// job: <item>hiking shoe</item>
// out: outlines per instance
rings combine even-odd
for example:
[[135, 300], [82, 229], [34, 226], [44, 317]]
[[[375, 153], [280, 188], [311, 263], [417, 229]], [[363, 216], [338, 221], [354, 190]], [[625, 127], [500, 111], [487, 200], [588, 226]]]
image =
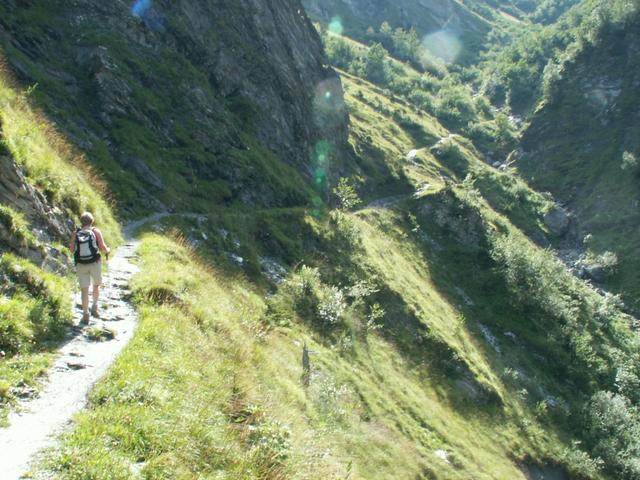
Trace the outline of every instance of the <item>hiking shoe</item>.
[[90, 317], [88, 313], [84, 313], [80, 322], [81, 325], [88, 325]]
[[98, 305], [96, 304], [94, 304], [91, 309], [91, 316], [95, 318], [100, 318], [100, 315], [98, 311]]

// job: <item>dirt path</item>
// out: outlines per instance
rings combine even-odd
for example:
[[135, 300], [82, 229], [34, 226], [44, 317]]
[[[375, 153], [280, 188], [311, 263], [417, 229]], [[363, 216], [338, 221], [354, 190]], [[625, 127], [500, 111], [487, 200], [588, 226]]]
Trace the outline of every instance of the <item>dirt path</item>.
[[[81, 328], [77, 327], [70, 333], [68, 341], [60, 348], [59, 355], [49, 372], [46, 384], [37, 398], [21, 403], [9, 417], [10, 427], [0, 430], [0, 479], [5, 480], [16, 480], [26, 473], [30, 464], [41, 450], [55, 445], [57, 437], [69, 423], [73, 415], [86, 406], [88, 393], [94, 384], [103, 376], [132, 337], [137, 323], [136, 312], [128, 300], [127, 283], [138, 268], [130, 262], [139, 242], [131, 239], [115, 253], [109, 263], [109, 272], [105, 275], [100, 304], [104, 305], [101, 320], [93, 319], [88, 327]], [[80, 298], [79, 293], [74, 297], [74, 323], [78, 324], [82, 315], [79, 306]], [[126, 229], [127, 235], [137, 228], [135, 224]], [[95, 335], [102, 336], [101, 340], [95, 340]]]
[[410, 196], [405, 194], [406, 195], [397, 195], [380, 198], [376, 199], [361, 207], [357, 210], [374, 209], [390, 209], [395, 208], [398, 204]]

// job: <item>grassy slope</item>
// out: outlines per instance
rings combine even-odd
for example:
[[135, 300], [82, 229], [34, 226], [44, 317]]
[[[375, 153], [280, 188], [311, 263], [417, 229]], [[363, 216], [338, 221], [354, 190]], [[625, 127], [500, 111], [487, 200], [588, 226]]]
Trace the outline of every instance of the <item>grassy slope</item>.
[[[6, 359], [0, 359], [0, 423], [4, 422], [8, 409], [21, 389], [37, 386], [38, 378], [50, 364], [52, 357], [51, 352], [66, 332], [71, 320], [71, 308], [69, 295], [74, 285], [71, 278], [46, 272], [24, 259], [5, 251], [0, 253], [0, 274], [5, 275], [11, 283], [0, 286], [0, 349], [6, 353]], [[31, 109], [27, 95], [17, 90], [6, 73], [0, 69], [0, 146], [26, 172], [27, 180], [52, 203], [76, 221], [83, 210], [92, 210], [110, 243], [116, 246], [121, 240], [119, 226], [114, 217], [110, 204], [104, 200], [104, 191], [100, 183], [87, 167], [83, 159], [66, 144], [44, 117]], [[22, 215], [8, 206], [0, 205], [0, 218], [20, 243], [42, 247], [31, 231], [32, 227]], [[58, 248], [65, 250], [66, 239], [55, 239]]]
[[[146, 477], [209, 478], [523, 478], [516, 464], [520, 461], [560, 461], [569, 437], [563, 432], [562, 409], [549, 411], [542, 400], [550, 393], [571, 405], [576, 390], [562, 387], [544, 362], [553, 362], [562, 349], [552, 345], [546, 350], [545, 328], [526, 323], [494, 287], [495, 275], [482, 252], [462, 246], [422, 213], [424, 204], [438, 205], [445, 188], [440, 173], [456, 176], [460, 167], [456, 161], [439, 160], [426, 149], [413, 164], [402, 159], [415, 144], [412, 137], [383, 110], [407, 108], [384, 97], [370, 84], [346, 77], [347, 99], [353, 110], [352, 140], [363, 162], [385, 162], [409, 183], [431, 183], [426, 195], [405, 205], [419, 220], [399, 211], [376, 208], [315, 218], [302, 210], [271, 212], [262, 227], [258, 221], [266, 212], [238, 212], [228, 209], [196, 228], [210, 239], [226, 228], [225, 238], [202, 243], [202, 253], [219, 253], [215, 270], [196, 259], [199, 255], [171, 237], [156, 234], [145, 237], [141, 251], [142, 273], [133, 281], [142, 321], [139, 332], [108, 377], [92, 392], [90, 409], [76, 418], [78, 423], [50, 462], [66, 478], [131, 478], [133, 470]], [[373, 282], [378, 290], [361, 305], [351, 299], [340, 323], [324, 327], [294, 293], [304, 278], [294, 272], [273, 297], [232, 267], [221, 260], [236, 238], [258, 253], [279, 251], [278, 260], [293, 267], [303, 263], [320, 267], [320, 278], [310, 282], [323, 292], [322, 285], [341, 285], [345, 290], [359, 281]], [[481, 201], [485, 235], [495, 230], [520, 235], [509, 222]], [[302, 345], [306, 343], [311, 351], [311, 386], [302, 387]], [[386, 311], [376, 328], [366, 328], [368, 307], [375, 299]], [[490, 326], [501, 349], [500, 355], [485, 342], [478, 321]], [[448, 133], [432, 119], [422, 118], [421, 128], [434, 137]], [[468, 149], [461, 148], [474, 170], [484, 168]], [[504, 339], [500, 331], [516, 331], [518, 345]], [[459, 285], [474, 299], [475, 307], [464, 304]], [[188, 234], [194, 226], [189, 220], [174, 220]], [[532, 352], [542, 352], [549, 360], [532, 362]], [[438, 449], [447, 451], [449, 464], [435, 455]], [[416, 114], [407, 109], [404, 115], [420, 120]], [[381, 101], [384, 108], [370, 106]]]
[[[332, 344], [299, 324], [287, 329], [268, 329], [261, 321], [265, 308], [264, 299], [241, 281], [231, 282], [192, 260], [190, 251], [167, 237], [148, 236], [141, 249], [143, 273], [134, 281], [134, 290], [141, 303], [142, 323], [135, 339], [110, 374], [91, 394], [92, 409], [78, 417], [76, 429], [68, 435], [55, 464], [67, 478], [130, 478], [132, 465], [142, 463], [142, 475], [154, 478], [203, 476], [241, 478], [344, 478], [351, 472], [351, 478], [408, 478], [419, 474], [435, 478], [467, 478], [472, 471], [476, 478], [519, 478], [519, 473], [509, 457], [509, 450], [521, 443], [532, 449], [512, 425], [497, 426], [490, 415], [457, 410], [441, 398], [438, 382], [430, 382], [428, 370], [415, 367], [389, 342], [375, 335], [348, 347]], [[299, 380], [302, 373], [300, 358], [303, 341], [312, 352], [312, 384], [306, 392]], [[440, 447], [450, 452], [451, 467], [433, 454]], [[537, 439], [541, 446], [549, 440]]]

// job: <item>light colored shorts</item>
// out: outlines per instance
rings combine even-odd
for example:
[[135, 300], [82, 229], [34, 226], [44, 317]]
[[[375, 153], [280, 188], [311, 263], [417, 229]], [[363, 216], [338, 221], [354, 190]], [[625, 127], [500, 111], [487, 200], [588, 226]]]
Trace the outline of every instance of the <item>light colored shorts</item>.
[[101, 261], [88, 264], [81, 264], [79, 262], [76, 266], [76, 271], [81, 290], [82, 289], [89, 288], [92, 283], [95, 286], [100, 286], [102, 283], [102, 278]]

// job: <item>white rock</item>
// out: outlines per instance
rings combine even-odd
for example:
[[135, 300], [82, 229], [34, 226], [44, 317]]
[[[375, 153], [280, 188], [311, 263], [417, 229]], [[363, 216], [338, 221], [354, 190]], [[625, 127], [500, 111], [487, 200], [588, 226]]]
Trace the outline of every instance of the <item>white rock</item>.
[[439, 458], [448, 464], [450, 463], [448, 459], [448, 455], [446, 451], [442, 449], [439, 449], [434, 452], [435, 456]]

